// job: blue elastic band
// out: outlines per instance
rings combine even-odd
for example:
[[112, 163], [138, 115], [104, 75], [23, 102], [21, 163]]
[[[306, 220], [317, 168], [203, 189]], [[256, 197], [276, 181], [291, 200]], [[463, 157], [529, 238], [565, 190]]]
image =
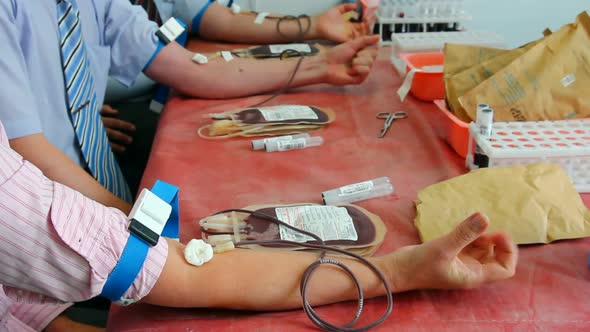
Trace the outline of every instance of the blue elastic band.
[[157, 45], [156, 49], [150, 58], [147, 63], [142, 70], [144, 72], [146, 71], [151, 64], [155, 58], [163, 48], [165, 46], [163, 42], [160, 40], [159, 39]]
[[[105, 284], [101, 293], [102, 296], [112, 301], [119, 301], [125, 293], [132, 285], [140, 271], [144, 263], [151, 246], [131, 232], [129, 237], [118, 263], [110, 274]], [[172, 206], [172, 211], [163, 231], [162, 236], [173, 238], [179, 238], [179, 227], [178, 188], [158, 179], [150, 191]]]
[[194, 34], [198, 34], [200, 29], [200, 24], [203, 16], [206, 11], [213, 2], [214, 1], [211, 1], [206, 4], [197, 14], [193, 19], [191, 23], [192, 23], [192, 31]]
[[175, 186], [170, 184], [163, 181], [157, 180], [153, 186], [151, 191], [163, 200], [168, 203], [172, 206], [172, 210], [169, 218], [165, 226], [161, 235], [162, 236], [174, 239], [179, 239], [179, 208], [178, 193], [179, 189]]
[[[170, 88], [159, 83], [157, 87], [153, 100], [162, 106], [166, 104], [169, 94]], [[181, 19], [175, 18], [181, 26], [185, 29], [183, 33], [178, 37], [177, 37], [175, 41], [182, 46], [186, 46], [187, 38], [188, 34], [187, 30], [187, 26]]]

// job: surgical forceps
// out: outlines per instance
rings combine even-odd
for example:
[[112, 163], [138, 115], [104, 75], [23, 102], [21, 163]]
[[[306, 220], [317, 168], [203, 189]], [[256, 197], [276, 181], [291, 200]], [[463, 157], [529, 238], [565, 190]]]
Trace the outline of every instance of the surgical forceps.
[[394, 121], [398, 119], [403, 119], [408, 117], [408, 114], [405, 112], [379, 112], [376, 117], [379, 119], [384, 119], [385, 121], [383, 127], [378, 136], [378, 138], [383, 138], [387, 132], [389, 128]]

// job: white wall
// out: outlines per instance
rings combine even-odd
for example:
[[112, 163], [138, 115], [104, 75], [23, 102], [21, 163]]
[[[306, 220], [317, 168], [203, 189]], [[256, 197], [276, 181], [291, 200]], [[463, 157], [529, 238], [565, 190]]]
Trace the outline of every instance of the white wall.
[[590, 12], [590, 0], [465, 0], [466, 10], [474, 19], [465, 25], [469, 30], [491, 31], [496, 32], [504, 37], [509, 47], [516, 47], [542, 36], [542, 32], [546, 27], [554, 31], [563, 25], [574, 21], [577, 14], [585, 10]]
[[305, 13], [306, 14], [314, 14], [319, 13], [335, 5], [342, 3], [340, 0], [235, 0], [243, 9], [250, 9], [258, 11], [266, 11], [276, 13], [296, 15]]

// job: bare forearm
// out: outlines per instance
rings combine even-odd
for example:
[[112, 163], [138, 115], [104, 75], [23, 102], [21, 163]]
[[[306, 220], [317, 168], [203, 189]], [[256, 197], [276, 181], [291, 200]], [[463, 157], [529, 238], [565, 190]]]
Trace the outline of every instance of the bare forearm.
[[[301, 307], [301, 298], [299, 292], [299, 283], [304, 270], [317, 259], [318, 255], [310, 253], [258, 251], [243, 249], [237, 249], [227, 253], [216, 255], [212, 260], [201, 267], [190, 266], [184, 261], [181, 244], [169, 240], [169, 255], [162, 275], [146, 301], [155, 304], [179, 307], [216, 307], [251, 310], [283, 310]], [[347, 274], [338, 268], [326, 264], [318, 269], [308, 287], [309, 300], [312, 305], [318, 305], [356, 299], [356, 288]], [[363, 288], [366, 297], [373, 297], [385, 294], [385, 289], [376, 275], [360, 262], [343, 258], [337, 258], [353, 270]], [[372, 262], [381, 267], [385, 262], [383, 258], [375, 258]]]
[[316, 30], [316, 17], [311, 17], [308, 19], [300, 17], [299, 22], [294, 19], [286, 19], [280, 22], [280, 27], [277, 26], [279, 20], [275, 18], [267, 18], [260, 24], [255, 24], [256, 14], [252, 13], [248, 13], [233, 15], [228, 8], [214, 4], [204, 13], [199, 32], [200, 37], [206, 39], [242, 43], [264, 44], [269, 43], [286, 43], [295, 41], [300, 39], [302, 33], [304, 33], [303, 39], [316, 39], [321, 37]]
[[[272, 91], [284, 87], [294, 70], [298, 59], [294, 58], [284, 60], [272, 59], [261, 60], [237, 58], [228, 62], [219, 58], [215, 59], [204, 65], [198, 65], [191, 61], [193, 53], [186, 50], [175, 43], [171, 43], [161, 51], [147, 70], [147, 75], [156, 80], [172, 87], [183, 94], [203, 98], [232, 98]], [[294, 87], [322, 82], [326, 74], [325, 58], [321, 55], [304, 58], [291, 86]]]
[[10, 140], [11, 147], [27, 160], [32, 163], [37, 167], [50, 179], [54, 181], [59, 182], [76, 190], [88, 197], [104, 205], [117, 208], [121, 210], [126, 214], [130, 212], [130, 205], [112, 194], [101, 185], [89, 174], [83, 169], [69, 158], [65, 154], [50, 143], [46, 139], [42, 134], [37, 134]]

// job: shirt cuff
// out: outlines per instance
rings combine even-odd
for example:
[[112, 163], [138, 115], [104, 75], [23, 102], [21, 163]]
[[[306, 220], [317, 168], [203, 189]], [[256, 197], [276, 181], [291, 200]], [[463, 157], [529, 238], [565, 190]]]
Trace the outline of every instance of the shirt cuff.
[[160, 40], [158, 40], [157, 44], [156, 49], [151, 56], [147, 63], [142, 70], [145, 73], [155, 58], [163, 48], [165, 46], [163, 42]]

